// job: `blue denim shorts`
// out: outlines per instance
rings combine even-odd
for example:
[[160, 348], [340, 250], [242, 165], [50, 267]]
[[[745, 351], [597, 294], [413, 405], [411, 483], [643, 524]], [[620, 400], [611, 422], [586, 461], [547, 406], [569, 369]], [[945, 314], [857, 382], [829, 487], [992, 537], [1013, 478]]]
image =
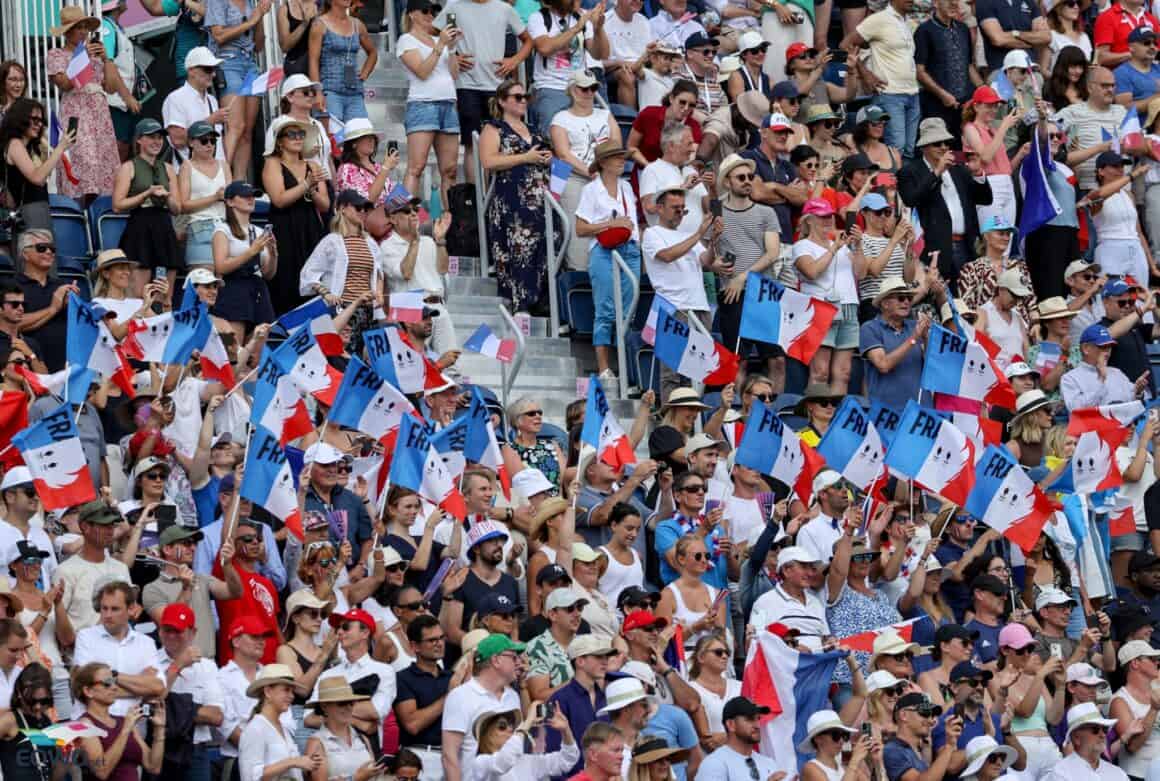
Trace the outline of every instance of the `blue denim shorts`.
[[240, 57], [224, 58], [219, 67], [226, 81], [225, 95], [235, 95], [239, 94], [244, 84], [248, 78], [255, 78], [259, 75], [255, 64], [252, 59], [247, 59]]
[[423, 132], [432, 132], [454, 134], [459, 134], [460, 130], [459, 120], [455, 102], [450, 100], [442, 101], [408, 102], [404, 118], [404, 126], [406, 133]]

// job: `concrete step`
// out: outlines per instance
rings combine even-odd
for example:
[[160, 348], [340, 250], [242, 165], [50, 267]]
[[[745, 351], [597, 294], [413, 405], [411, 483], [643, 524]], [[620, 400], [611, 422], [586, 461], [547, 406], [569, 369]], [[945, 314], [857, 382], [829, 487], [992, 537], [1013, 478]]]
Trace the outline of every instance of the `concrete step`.
[[[451, 309], [451, 317], [456, 329], [456, 336], [461, 342], [465, 340], [477, 329], [480, 324], [486, 324], [493, 332], [502, 338], [510, 334], [507, 322], [494, 308], [490, 312], [480, 311], [460, 311], [457, 315], [455, 309]], [[542, 339], [546, 340], [548, 336], [548, 318], [531, 318], [530, 340]], [[567, 341], [558, 339], [563, 346], [563, 350], [558, 354], [567, 354]], [[545, 345], [530, 348], [531, 351], [553, 347], [555, 345]]]
[[483, 278], [476, 276], [452, 276], [447, 278], [446, 286], [449, 302], [457, 304], [465, 298], [489, 297], [498, 300], [498, 283], [495, 279]]

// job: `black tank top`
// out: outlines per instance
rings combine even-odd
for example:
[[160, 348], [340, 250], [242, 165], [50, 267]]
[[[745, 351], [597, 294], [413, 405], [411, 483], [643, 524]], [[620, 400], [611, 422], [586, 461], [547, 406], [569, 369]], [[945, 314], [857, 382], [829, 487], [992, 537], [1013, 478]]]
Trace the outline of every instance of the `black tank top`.
[[[5, 781], [49, 781], [54, 760], [56, 756], [56, 749], [51, 746], [34, 746], [28, 737], [21, 731], [15, 737], [8, 739], [0, 739], [0, 770]], [[14, 712], [19, 727], [38, 730], [48, 726], [53, 722], [49, 718], [36, 719], [32, 717], [25, 717], [20, 711]]]

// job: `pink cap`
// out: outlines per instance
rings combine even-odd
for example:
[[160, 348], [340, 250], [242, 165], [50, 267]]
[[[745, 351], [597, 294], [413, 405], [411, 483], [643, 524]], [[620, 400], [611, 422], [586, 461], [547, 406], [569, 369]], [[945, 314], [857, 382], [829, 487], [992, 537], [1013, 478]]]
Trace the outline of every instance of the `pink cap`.
[[825, 217], [834, 215], [834, 210], [831, 204], [826, 200], [819, 198], [814, 198], [807, 201], [804, 205], [802, 211], [802, 216], [810, 215], [814, 216]]
[[999, 644], [1000, 648], [1008, 647], [1017, 650], [1032, 645], [1034, 645], [1035, 641], [1027, 627], [1020, 623], [1014, 622], [1004, 626], [999, 635]]

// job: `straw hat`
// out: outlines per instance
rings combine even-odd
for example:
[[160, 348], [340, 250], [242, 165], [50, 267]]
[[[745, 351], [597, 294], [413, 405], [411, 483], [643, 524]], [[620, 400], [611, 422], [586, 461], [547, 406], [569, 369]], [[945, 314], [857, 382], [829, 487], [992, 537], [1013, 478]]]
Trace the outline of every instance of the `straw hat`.
[[517, 709], [502, 711], [492, 711], [486, 712], [477, 717], [472, 727], [473, 734], [478, 743], [483, 734], [489, 729], [492, 723], [502, 717], [510, 717], [513, 721], [513, 725], [518, 726], [522, 721], [522, 713], [518, 710]]
[[247, 697], [257, 697], [259, 692], [268, 686], [283, 683], [292, 685], [295, 679], [293, 673], [287, 665], [275, 663], [263, 666], [258, 676], [247, 688], [246, 693]]
[[365, 118], [355, 118], [348, 121], [345, 126], [343, 136], [344, 143], [356, 140], [363, 137], [372, 135], [380, 138], [383, 134], [375, 129], [369, 120]]
[[1054, 296], [1039, 302], [1038, 308], [1040, 321], [1052, 319], [1067, 318], [1073, 318], [1079, 313], [1070, 309], [1064, 299], [1059, 296]]
[[65, 36], [75, 27], [82, 24], [91, 30], [96, 30], [100, 25], [100, 20], [87, 14], [80, 6], [65, 6], [60, 13], [60, 25], [52, 27], [50, 31], [53, 36]]
[[649, 736], [636, 744], [632, 751], [632, 765], [638, 767], [647, 765], [667, 757], [671, 763], [677, 764], [686, 761], [689, 751], [678, 747], [669, 747], [664, 738]]
[[94, 268], [94, 273], [99, 274], [99, 272], [105, 268], [120, 264], [126, 264], [135, 265], [121, 249], [114, 248], [105, 250], [98, 254]]
[[627, 157], [627, 150], [618, 142], [610, 140], [606, 140], [599, 143], [596, 147], [594, 153], [594, 158], [588, 169], [589, 175], [595, 175], [601, 162], [605, 159], [616, 156], [623, 157]]
[[711, 408], [702, 402], [700, 395], [693, 388], [681, 387], [673, 390], [670, 394], [668, 398], [662, 406], [662, 413], [666, 408], [677, 407], [692, 407], [706, 410]]
[[530, 523], [528, 537], [530, 539], [536, 539], [539, 530], [552, 518], [564, 512], [571, 506], [568, 501], [560, 497], [551, 497], [543, 502]]
[[891, 295], [904, 292], [913, 297], [913, 292], [909, 284], [902, 277], [891, 277], [883, 279], [879, 292], [874, 297], [872, 303], [877, 307], [881, 305], [882, 300]]
[[1043, 391], [1038, 389], [1032, 389], [1021, 394], [1017, 400], [1015, 414], [1008, 425], [1009, 427], [1021, 418], [1036, 411], [1050, 406], [1051, 402]]
[[267, 137], [268, 142], [262, 155], [267, 157], [276, 153], [277, 147], [277, 139], [282, 132], [291, 127], [299, 128], [307, 132], [304, 141], [304, 155], [306, 149], [311, 148], [318, 142], [315, 136], [317, 131], [313, 124], [308, 121], [294, 119], [288, 115], [283, 114], [275, 118], [271, 123]]
[[306, 703], [306, 707], [315, 707], [320, 704], [355, 702], [369, 700], [367, 696], [354, 693], [348, 680], [343, 676], [331, 676], [318, 681], [317, 696], [311, 701]]

